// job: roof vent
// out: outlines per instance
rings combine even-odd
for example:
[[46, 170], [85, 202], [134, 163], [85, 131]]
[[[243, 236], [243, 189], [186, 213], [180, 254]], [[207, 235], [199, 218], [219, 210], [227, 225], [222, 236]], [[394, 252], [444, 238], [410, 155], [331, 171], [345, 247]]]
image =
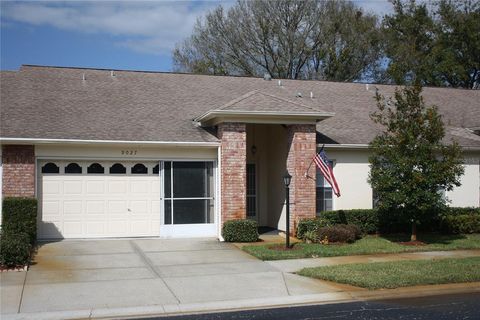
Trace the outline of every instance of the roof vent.
[[313, 99], [314, 97], [314, 95], [312, 91], [310, 93], [310, 98]]
[[302, 97], [302, 93], [301, 92], [297, 92], [296, 95], [297, 98], [301, 98]]
[[272, 78], [270, 74], [268, 73], [264, 73], [264, 75], [263, 79], [267, 81], [270, 81]]
[[283, 85], [281, 80], [278, 80], [278, 86], [282, 87], [281, 86]]
[[367, 82], [366, 87], [367, 92], [369, 89], [369, 84]]
[[110, 73], [111, 77], [115, 77], [115, 72], [112, 70]]
[[84, 72], [82, 75], [82, 81], [86, 81], [86, 76]]

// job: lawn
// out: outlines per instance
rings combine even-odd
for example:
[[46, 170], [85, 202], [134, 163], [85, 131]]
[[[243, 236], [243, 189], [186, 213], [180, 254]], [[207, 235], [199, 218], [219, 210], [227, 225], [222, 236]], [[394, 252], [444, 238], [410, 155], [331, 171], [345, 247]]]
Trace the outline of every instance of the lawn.
[[396, 242], [403, 241], [408, 241], [408, 236], [387, 236], [383, 237], [371, 236], [367, 236], [351, 244], [335, 245], [308, 244], [304, 243], [296, 243], [292, 250], [279, 250], [271, 249], [272, 244], [243, 246], [242, 249], [248, 253], [262, 260], [273, 260], [302, 258], [323, 257], [369, 254], [386, 253], [414, 252], [419, 251], [441, 251], [461, 249], [480, 249], [480, 234], [460, 235], [452, 235], [427, 234], [419, 236], [419, 239], [428, 245], [422, 246], [410, 246], [402, 245]]
[[450, 259], [444, 259], [425, 261], [404, 261], [354, 264], [308, 268], [301, 270], [298, 274], [305, 276], [347, 284], [370, 289], [393, 288], [421, 285], [470, 282], [480, 281], [480, 257], [472, 258]]

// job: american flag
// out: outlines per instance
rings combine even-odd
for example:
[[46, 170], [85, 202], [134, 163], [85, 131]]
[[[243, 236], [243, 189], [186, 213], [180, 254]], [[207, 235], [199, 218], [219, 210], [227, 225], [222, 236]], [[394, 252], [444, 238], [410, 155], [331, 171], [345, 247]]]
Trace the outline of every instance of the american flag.
[[340, 196], [340, 191], [336, 180], [334, 176], [332, 167], [331, 166], [328, 158], [326, 154], [323, 149], [320, 152], [314, 156], [313, 160], [318, 168], [319, 168], [326, 181], [332, 186], [332, 189], [335, 195], [338, 197]]

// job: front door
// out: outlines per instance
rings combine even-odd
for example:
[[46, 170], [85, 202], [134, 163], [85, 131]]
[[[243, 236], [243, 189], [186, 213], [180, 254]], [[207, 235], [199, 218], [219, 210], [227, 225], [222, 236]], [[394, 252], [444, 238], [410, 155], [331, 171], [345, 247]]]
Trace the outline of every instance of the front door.
[[247, 187], [246, 194], [247, 200], [246, 198], [247, 206], [247, 218], [258, 221], [257, 208], [257, 192], [256, 165], [252, 163], [247, 164]]

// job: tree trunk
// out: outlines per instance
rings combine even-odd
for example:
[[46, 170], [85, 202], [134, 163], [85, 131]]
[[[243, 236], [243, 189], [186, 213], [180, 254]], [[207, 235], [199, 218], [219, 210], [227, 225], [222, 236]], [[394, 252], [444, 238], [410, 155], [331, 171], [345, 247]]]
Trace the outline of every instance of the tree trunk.
[[411, 237], [411, 241], [417, 241], [417, 226], [415, 222], [412, 222], [412, 228]]

